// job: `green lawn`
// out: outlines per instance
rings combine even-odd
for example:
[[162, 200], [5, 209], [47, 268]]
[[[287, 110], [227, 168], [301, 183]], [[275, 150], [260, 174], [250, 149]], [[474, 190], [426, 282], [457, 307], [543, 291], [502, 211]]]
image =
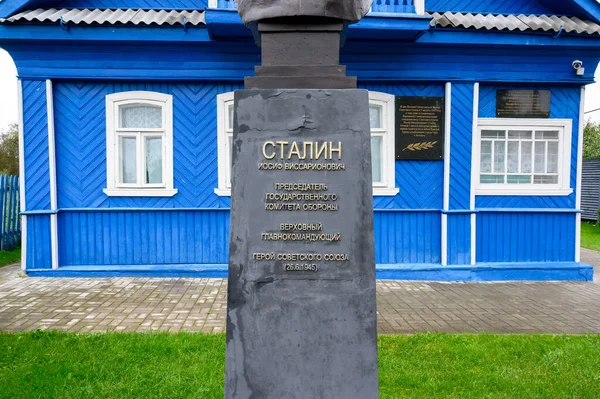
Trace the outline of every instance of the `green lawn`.
[[600, 227], [592, 223], [588, 222], [581, 222], [581, 246], [585, 248], [592, 249], [600, 252]]
[[22, 248], [18, 247], [11, 251], [0, 251], [0, 267], [18, 262], [20, 262], [21, 256], [21, 249]]
[[[223, 398], [225, 335], [179, 334], [76, 334], [35, 332], [23, 334], [0, 334], [0, 398]], [[379, 340], [380, 350], [380, 382], [381, 398], [421, 397], [524, 398], [556, 397], [587, 398], [600, 397], [600, 336], [502, 335], [458, 335], [427, 334], [408, 336], [381, 336]]]

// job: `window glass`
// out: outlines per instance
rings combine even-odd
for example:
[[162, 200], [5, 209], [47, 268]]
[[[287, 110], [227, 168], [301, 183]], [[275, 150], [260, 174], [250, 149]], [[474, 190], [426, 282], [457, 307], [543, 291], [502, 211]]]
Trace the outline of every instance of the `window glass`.
[[505, 173], [505, 141], [495, 141], [494, 144], [494, 156], [493, 173]]
[[370, 126], [373, 130], [374, 129], [382, 128], [383, 125], [382, 120], [382, 107], [378, 105], [370, 105], [369, 109], [370, 115]]
[[492, 141], [482, 141], [481, 148], [481, 163], [480, 165], [482, 173], [490, 173], [491, 171], [492, 148]]
[[519, 141], [509, 141], [507, 145], [507, 173], [519, 173]]
[[144, 104], [134, 104], [132, 105], [126, 105], [119, 107], [120, 112], [119, 123], [119, 128], [129, 128], [152, 129], [158, 129], [162, 128], [162, 114], [161, 107]]
[[534, 158], [535, 162], [534, 165], [534, 172], [537, 173], [545, 173], [545, 153], [546, 143], [544, 142], [536, 142], [535, 145], [535, 153]]
[[228, 119], [228, 123], [227, 130], [232, 130], [234, 122], [233, 123], [234, 111], [234, 107], [233, 103], [232, 103], [227, 106]]
[[383, 138], [380, 136], [372, 136], [371, 139], [372, 168], [372, 179], [374, 183], [381, 183], [383, 180], [383, 162], [382, 155], [383, 151], [382, 144]]
[[145, 138], [145, 159], [146, 163], [145, 168], [145, 184], [161, 184], [163, 180], [162, 176], [163, 166], [162, 137], [152, 137], [150, 136]]
[[137, 161], [136, 152], [137, 146], [135, 137], [120, 137], [120, 144], [121, 152], [120, 150], [121, 179], [123, 184], [135, 184], [137, 181]]
[[531, 173], [532, 159], [532, 141], [523, 141], [521, 144], [521, 173]]
[[559, 150], [557, 141], [552, 141], [547, 143], [548, 146], [547, 151], [548, 158], [547, 159], [547, 173], [558, 173], [558, 152]]
[[[480, 140], [479, 181], [483, 190], [484, 185], [556, 185], [561, 182], [560, 171], [565, 169], [560, 165], [562, 147], [560, 142], [565, 134], [563, 130], [551, 129], [519, 128], [501, 127], [503, 122], [499, 119], [497, 127], [485, 128], [480, 130]], [[484, 124], [493, 125], [495, 121], [484, 119]], [[511, 195], [510, 188], [507, 188], [506, 194]], [[529, 120], [529, 124], [533, 125], [536, 120]], [[493, 190], [502, 189], [499, 187], [489, 187]], [[568, 185], [563, 189], [568, 190]]]

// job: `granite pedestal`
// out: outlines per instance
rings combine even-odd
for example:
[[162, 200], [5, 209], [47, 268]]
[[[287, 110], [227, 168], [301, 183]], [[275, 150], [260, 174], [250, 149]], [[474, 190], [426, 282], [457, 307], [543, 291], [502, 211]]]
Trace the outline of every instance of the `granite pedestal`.
[[266, 90], [254, 89], [235, 92], [231, 213], [231, 233], [229, 266], [225, 398], [315, 398], [366, 399], [378, 397], [375, 274], [368, 92], [364, 90]]

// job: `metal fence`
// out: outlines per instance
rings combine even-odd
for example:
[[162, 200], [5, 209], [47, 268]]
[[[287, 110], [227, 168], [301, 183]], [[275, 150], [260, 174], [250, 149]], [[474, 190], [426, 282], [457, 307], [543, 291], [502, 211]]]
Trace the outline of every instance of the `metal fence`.
[[583, 211], [582, 219], [596, 221], [598, 220], [598, 209], [600, 206], [600, 159], [584, 159], [583, 162], [582, 174], [581, 201], [581, 207]]
[[18, 176], [0, 175], [0, 250], [13, 250], [16, 246], [20, 245], [21, 237], [21, 224], [19, 210], [20, 205], [19, 200], [19, 180]]

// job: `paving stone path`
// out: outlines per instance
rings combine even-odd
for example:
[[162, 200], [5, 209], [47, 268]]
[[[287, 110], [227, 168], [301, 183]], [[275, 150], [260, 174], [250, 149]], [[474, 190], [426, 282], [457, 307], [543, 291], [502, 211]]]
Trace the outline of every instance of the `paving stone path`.
[[[224, 332], [226, 317], [226, 279], [162, 278], [27, 278], [22, 275], [18, 265], [0, 268], [0, 331], [24, 331], [37, 329], [60, 330], [75, 332], [132, 331], [185, 331]], [[377, 281], [378, 327], [380, 333], [449, 332], [548, 333], [600, 333], [600, 284], [561, 282], [534, 283], [522, 282], [496, 283], [452, 283], [397, 281]], [[596, 266], [596, 275], [600, 275], [600, 253], [582, 249], [582, 261]]]

